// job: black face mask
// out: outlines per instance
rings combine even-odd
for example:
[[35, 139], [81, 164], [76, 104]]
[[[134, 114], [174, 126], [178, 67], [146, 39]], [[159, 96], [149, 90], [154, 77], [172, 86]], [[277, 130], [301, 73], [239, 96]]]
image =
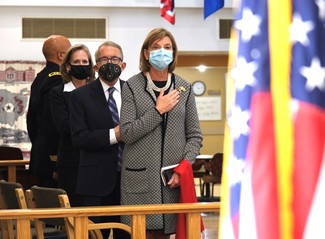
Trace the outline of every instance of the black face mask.
[[89, 65], [71, 65], [71, 68], [69, 74], [75, 78], [79, 80], [83, 80], [89, 78], [89, 77], [91, 73], [91, 66]]
[[108, 81], [108, 82], [112, 82], [118, 78], [121, 74], [121, 69], [119, 65], [110, 63], [105, 63], [107, 64], [102, 65], [99, 69], [98, 73], [102, 79]]

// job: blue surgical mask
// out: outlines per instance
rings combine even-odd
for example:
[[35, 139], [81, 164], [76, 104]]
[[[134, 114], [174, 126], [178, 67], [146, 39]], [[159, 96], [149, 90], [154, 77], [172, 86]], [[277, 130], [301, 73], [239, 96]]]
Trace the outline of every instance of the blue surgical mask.
[[165, 48], [160, 48], [162, 49], [150, 51], [149, 61], [151, 65], [159, 71], [161, 71], [167, 67], [173, 60], [173, 51], [164, 49]]

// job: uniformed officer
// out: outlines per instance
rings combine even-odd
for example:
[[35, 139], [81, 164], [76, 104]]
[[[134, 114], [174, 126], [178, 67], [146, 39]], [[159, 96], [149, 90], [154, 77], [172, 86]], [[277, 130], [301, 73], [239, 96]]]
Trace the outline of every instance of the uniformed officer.
[[42, 51], [46, 61], [46, 66], [38, 73], [31, 86], [31, 91], [27, 116], [27, 130], [32, 144], [30, 162], [29, 168], [31, 173], [37, 177], [39, 186], [50, 187], [55, 187], [57, 186], [55, 178], [56, 172], [56, 163], [59, 137], [58, 133], [55, 129], [50, 110], [49, 99], [49, 90], [63, 82], [62, 80], [59, 68], [64, 58], [66, 53], [71, 46], [70, 41], [65, 36], [57, 35], [52, 35], [46, 39], [43, 45]]

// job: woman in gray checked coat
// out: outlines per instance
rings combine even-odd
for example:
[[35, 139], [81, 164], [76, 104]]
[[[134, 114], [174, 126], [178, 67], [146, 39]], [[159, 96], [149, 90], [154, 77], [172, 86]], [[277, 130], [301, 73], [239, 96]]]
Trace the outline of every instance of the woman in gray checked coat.
[[[161, 167], [178, 164], [183, 160], [193, 163], [200, 150], [202, 139], [194, 96], [190, 83], [173, 73], [176, 65], [177, 55], [177, 45], [171, 33], [165, 29], [159, 28], [151, 31], [147, 36], [141, 49], [140, 58], [140, 73], [132, 77], [124, 84], [122, 92], [121, 123], [121, 134], [124, 145], [121, 181], [121, 204], [125, 205], [144, 204], [154, 204], [175, 203], [179, 202], [180, 175], [174, 173], [167, 186], [163, 185], [160, 175]], [[147, 239], [155, 238], [168, 239], [170, 235], [175, 233], [177, 215], [172, 214], [164, 215], [147, 215]], [[130, 223], [130, 217], [123, 217], [124, 223]]]

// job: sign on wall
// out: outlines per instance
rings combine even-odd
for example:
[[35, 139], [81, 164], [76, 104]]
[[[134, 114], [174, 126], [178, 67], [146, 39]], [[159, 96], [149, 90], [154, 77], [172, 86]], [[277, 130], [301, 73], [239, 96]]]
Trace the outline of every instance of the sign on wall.
[[220, 120], [222, 119], [221, 108], [221, 96], [198, 96], [200, 97], [195, 97], [196, 104], [198, 112], [199, 120], [202, 121], [209, 121]]
[[22, 61], [24, 60], [8, 61], [0, 60], [0, 137], [0, 145], [4, 144], [7, 145], [16, 145], [22, 148], [29, 147], [30, 142], [27, 131], [26, 118], [30, 93], [30, 87], [36, 75], [45, 65], [45, 61]]

